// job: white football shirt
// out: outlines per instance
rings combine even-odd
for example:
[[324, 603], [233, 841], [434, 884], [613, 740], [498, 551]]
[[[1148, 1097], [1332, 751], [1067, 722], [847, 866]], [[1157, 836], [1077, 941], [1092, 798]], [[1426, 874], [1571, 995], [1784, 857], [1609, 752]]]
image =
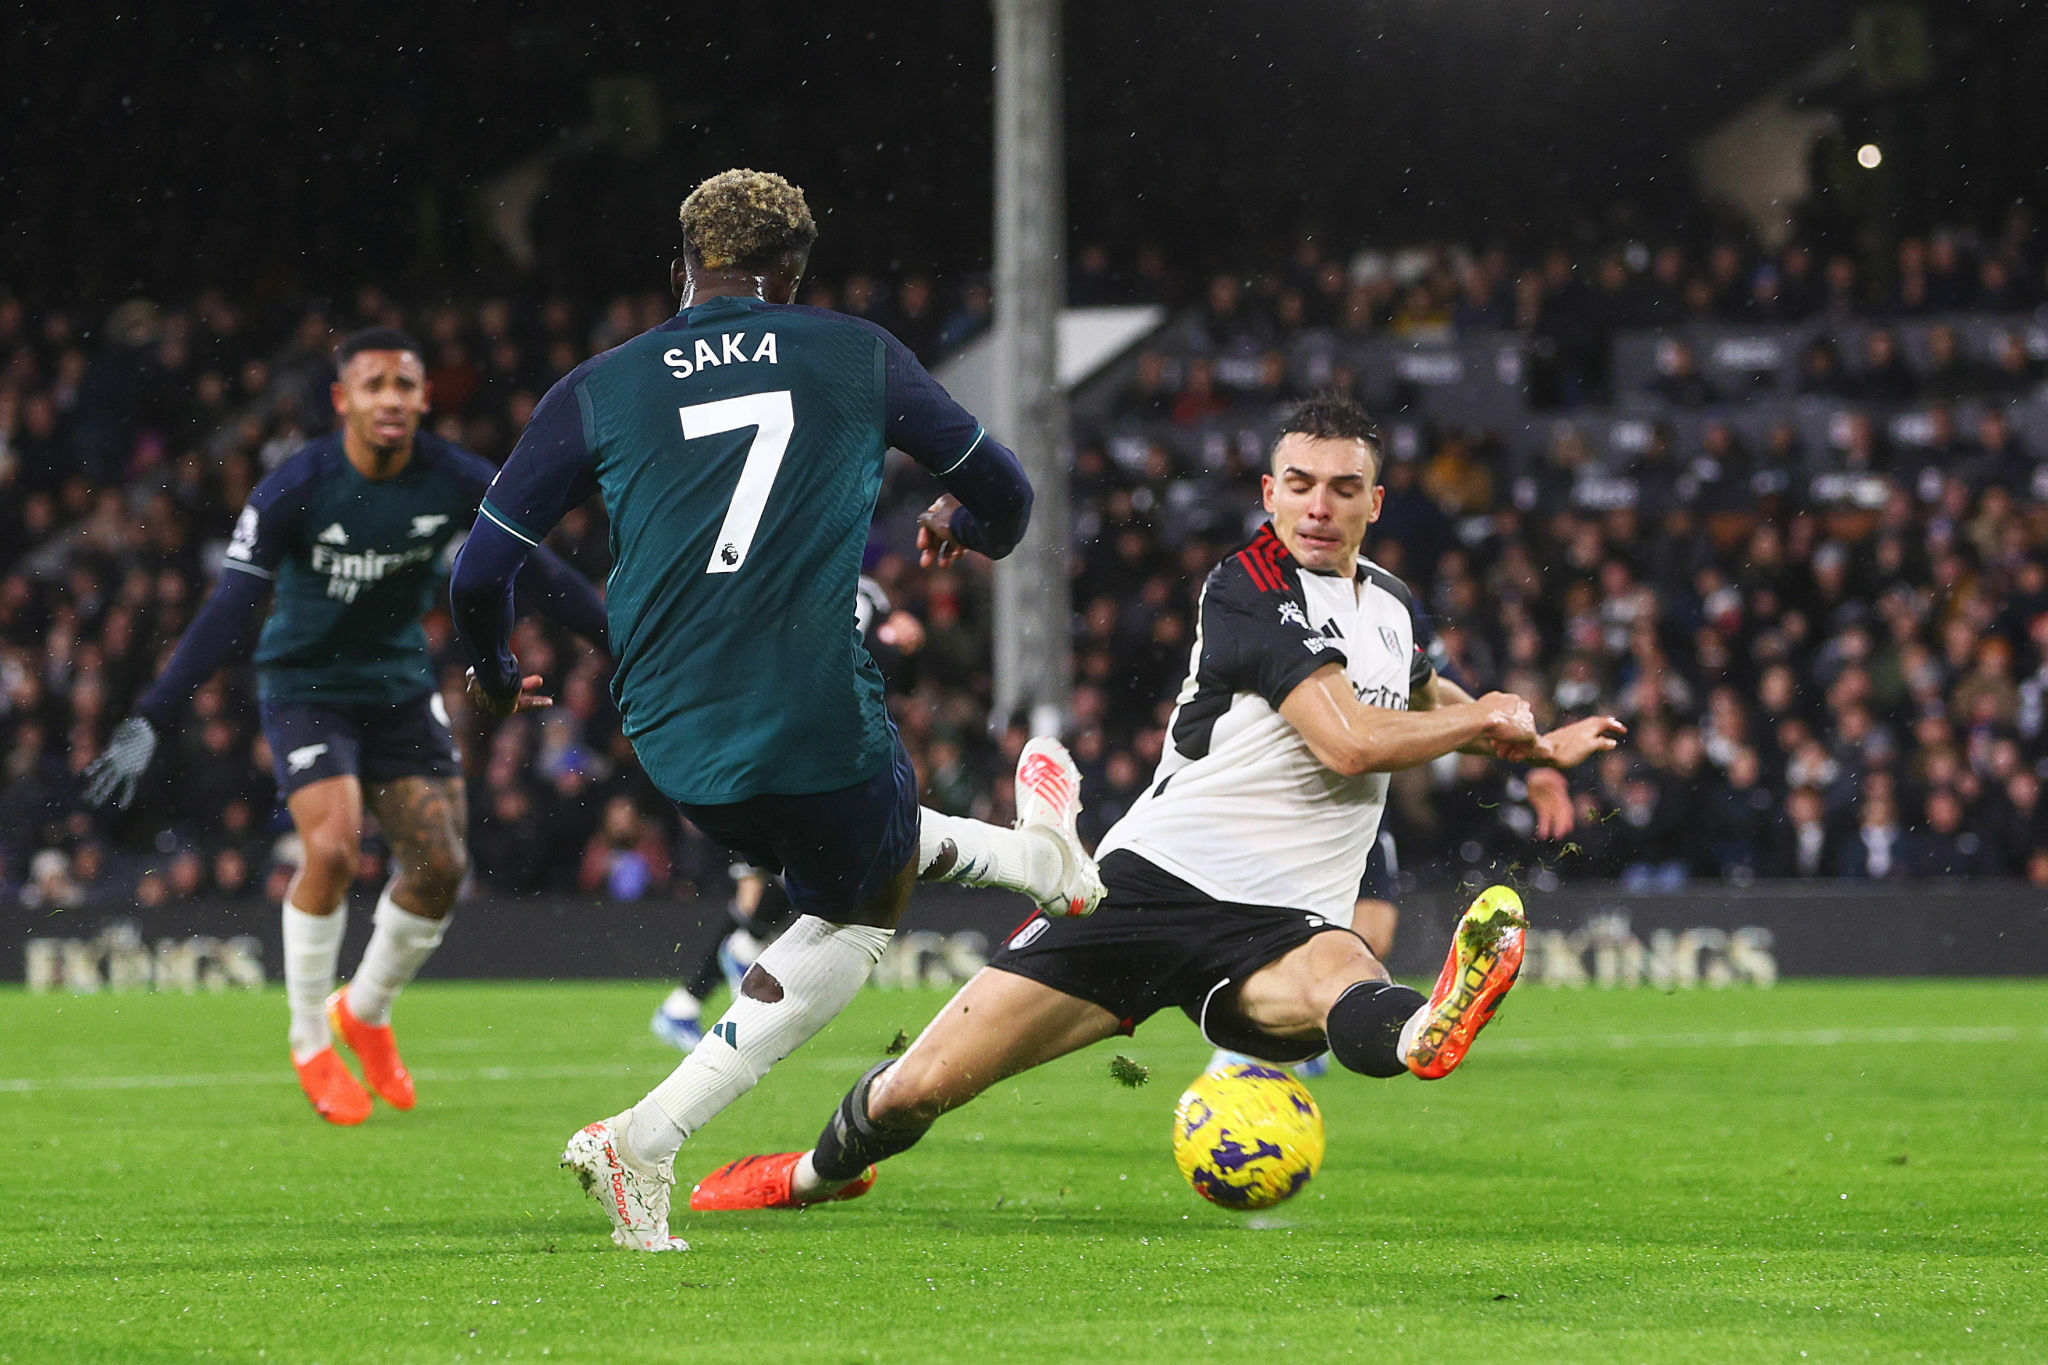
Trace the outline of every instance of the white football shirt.
[[1204, 583], [1189, 671], [1168, 727], [1167, 746], [1150, 786], [1102, 840], [1096, 856], [1127, 849], [1217, 900], [1306, 911], [1347, 924], [1384, 809], [1388, 778], [1384, 772], [1345, 777], [1325, 767], [1276, 708], [1297, 685], [1327, 663], [1340, 663], [1360, 701], [1372, 706], [1406, 711], [1411, 693], [1433, 674], [1410, 592], [1397, 578], [1364, 559], [1351, 579], [1301, 570], [1268, 524], [1244, 549], [1226, 558]]

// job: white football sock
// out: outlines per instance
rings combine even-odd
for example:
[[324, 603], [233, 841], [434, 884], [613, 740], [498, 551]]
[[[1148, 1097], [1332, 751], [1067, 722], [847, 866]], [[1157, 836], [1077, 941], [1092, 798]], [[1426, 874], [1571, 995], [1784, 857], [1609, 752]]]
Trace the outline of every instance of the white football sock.
[[1014, 830], [921, 808], [919, 867], [920, 879], [1005, 889], [1021, 893], [1040, 903], [1062, 899], [1067, 875], [1066, 855], [1058, 837], [1048, 830], [1029, 826]]
[[287, 899], [282, 906], [282, 944], [287, 998], [291, 1017], [289, 1040], [294, 1061], [301, 1063], [333, 1044], [324, 1002], [334, 989], [337, 963], [348, 914], [345, 900], [331, 915], [317, 916], [301, 911]]
[[633, 1109], [626, 1143], [640, 1162], [653, 1167], [674, 1154], [684, 1140], [754, 1085], [773, 1066], [822, 1029], [854, 997], [887, 946], [893, 931], [865, 926], [837, 925], [808, 914], [798, 919], [758, 960], [754, 970], [767, 976], [769, 1001], [741, 994], [689, 1056]]
[[666, 997], [661, 1007], [661, 1012], [674, 1019], [683, 1020], [693, 1020], [698, 1018], [701, 1012], [702, 1002], [684, 987], [678, 986]]
[[799, 1200], [813, 1200], [820, 1199], [853, 1182], [849, 1180], [829, 1181], [818, 1175], [813, 1164], [813, 1153], [808, 1151], [803, 1154], [792, 1173], [791, 1182], [791, 1194]]
[[365, 1024], [387, 1026], [394, 998], [412, 980], [426, 960], [441, 943], [452, 914], [436, 920], [408, 911], [394, 901], [388, 883], [374, 910], [374, 931], [357, 970], [349, 985], [347, 999], [349, 1010]]

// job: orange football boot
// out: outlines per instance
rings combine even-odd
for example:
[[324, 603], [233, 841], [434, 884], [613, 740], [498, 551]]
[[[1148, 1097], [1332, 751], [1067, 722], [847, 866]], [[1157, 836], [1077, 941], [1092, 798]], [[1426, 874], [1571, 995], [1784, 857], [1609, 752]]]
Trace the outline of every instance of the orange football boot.
[[326, 1002], [329, 1020], [334, 1031], [357, 1056], [365, 1079], [376, 1094], [397, 1109], [410, 1111], [416, 1103], [415, 1086], [397, 1051], [391, 1027], [365, 1024], [348, 1009], [345, 986], [333, 993]]
[[360, 1124], [370, 1115], [372, 1099], [349, 1071], [331, 1045], [303, 1062], [294, 1061], [293, 1065], [303, 1090], [318, 1114], [331, 1123], [347, 1126]]
[[1424, 1079], [1438, 1079], [1448, 1074], [1461, 1063], [1477, 1034], [1491, 1018], [1518, 975], [1524, 956], [1527, 921], [1519, 896], [1510, 888], [1495, 885], [1482, 892], [1461, 918], [1449, 953], [1426, 1007], [1428, 1013], [1402, 1057], [1412, 1074]]
[[877, 1170], [871, 1164], [861, 1176], [835, 1192], [813, 1199], [798, 1199], [791, 1190], [794, 1171], [804, 1153], [792, 1152], [765, 1156], [746, 1156], [714, 1170], [693, 1188], [688, 1206], [694, 1211], [719, 1211], [803, 1207], [809, 1204], [850, 1200], [866, 1193], [876, 1182]]

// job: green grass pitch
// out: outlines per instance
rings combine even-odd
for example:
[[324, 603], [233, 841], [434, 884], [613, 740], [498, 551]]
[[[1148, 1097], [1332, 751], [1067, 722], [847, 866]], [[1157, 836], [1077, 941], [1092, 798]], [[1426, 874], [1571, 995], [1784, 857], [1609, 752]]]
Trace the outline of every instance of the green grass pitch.
[[[2030, 1360], [2048, 1359], [2048, 983], [1790, 984], [1765, 993], [1517, 993], [1460, 1074], [1434, 1085], [1334, 1075], [1312, 1084], [1329, 1122], [1327, 1163], [1299, 1199], [1258, 1218], [1205, 1206], [1180, 1183], [1167, 1148], [1170, 1109], [1208, 1050], [1179, 1015], [994, 1090], [892, 1165], [869, 1198], [797, 1214], [679, 1217], [691, 1253], [642, 1257], [610, 1248], [603, 1214], [554, 1163], [572, 1129], [633, 1102], [674, 1060], [643, 1029], [661, 989], [647, 984], [422, 985], [401, 1002], [397, 1022], [422, 1093], [421, 1108], [344, 1131], [316, 1121], [286, 1070], [280, 996], [40, 998], [0, 991], [0, 1362], [576, 1360], [614, 1362], [1553, 1360], [1567, 1361]], [[942, 997], [872, 992], [683, 1152], [680, 1184], [738, 1153], [806, 1146], [845, 1087], [901, 1027], [915, 1032]], [[1119, 1050], [1150, 1066], [1151, 1084], [1127, 1090], [1108, 1075]]]

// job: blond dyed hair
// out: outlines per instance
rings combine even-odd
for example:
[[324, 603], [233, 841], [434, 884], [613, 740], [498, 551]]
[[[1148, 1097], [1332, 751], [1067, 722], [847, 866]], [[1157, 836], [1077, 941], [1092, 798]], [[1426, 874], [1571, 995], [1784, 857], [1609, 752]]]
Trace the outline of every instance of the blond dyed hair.
[[713, 269], [765, 272], [786, 254], [807, 252], [819, 233], [801, 190], [776, 173], [736, 168], [708, 178], [687, 196], [680, 206], [679, 218], [686, 254], [698, 264]]

